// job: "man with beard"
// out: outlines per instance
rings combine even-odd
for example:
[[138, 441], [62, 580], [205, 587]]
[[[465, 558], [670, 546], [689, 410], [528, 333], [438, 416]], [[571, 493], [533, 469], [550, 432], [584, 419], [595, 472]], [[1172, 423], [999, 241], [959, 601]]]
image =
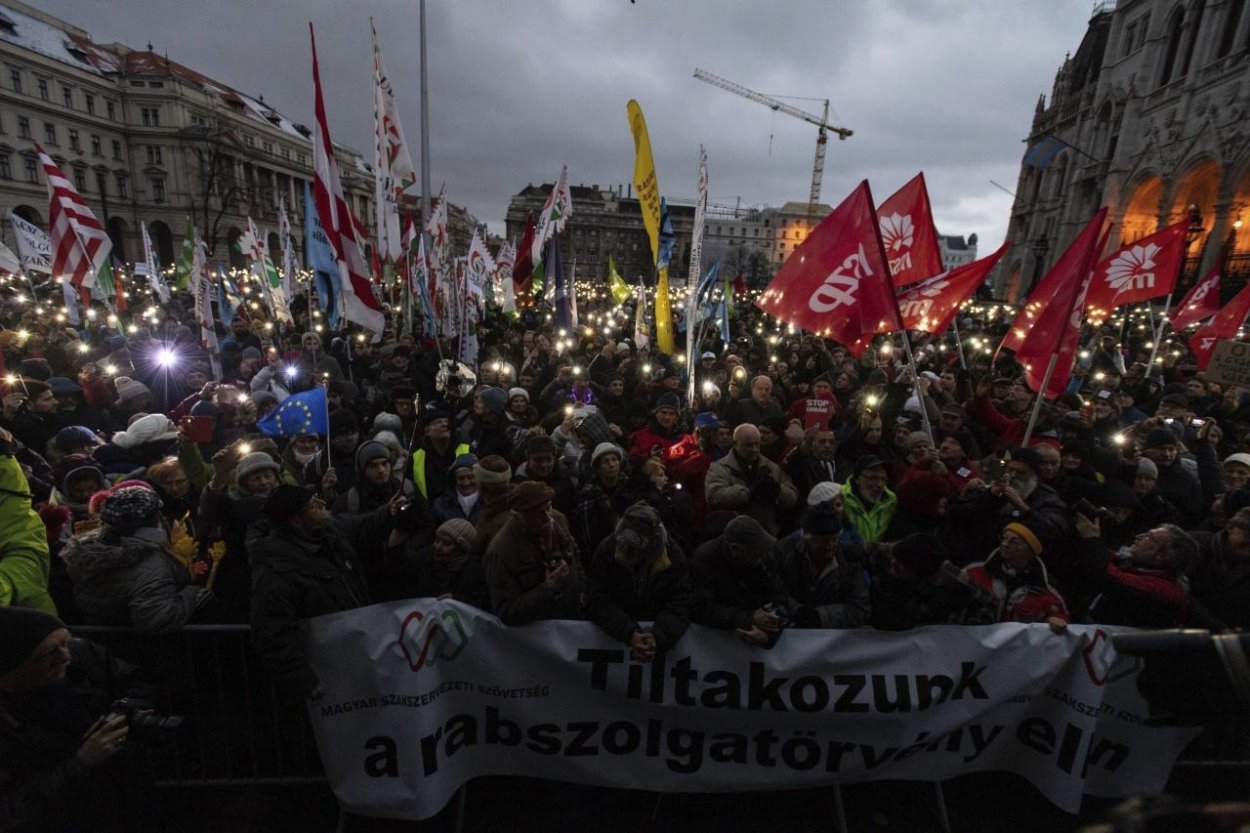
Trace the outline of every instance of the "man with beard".
[[1219, 630], [1250, 627], [1250, 508], [1242, 508], [1230, 517], [1222, 530], [1214, 533], [1193, 533], [1201, 549], [1188, 574], [1192, 606], [1189, 622], [1198, 627]]
[[864, 544], [876, 543], [883, 538], [898, 507], [897, 496], [887, 488], [888, 472], [885, 462], [878, 457], [866, 454], [856, 461], [853, 475], [842, 485], [843, 514], [847, 524], [855, 530]]
[[446, 475], [457, 456], [471, 452], [468, 443], [453, 444], [451, 433], [451, 412], [440, 404], [433, 404], [425, 409], [422, 415], [423, 438], [419, 446], [412, 453], [413, 480], [417, 489], [428, 502], [437, 498], [448, 486]]
[[565, 517], [552, 507], [553, 491], [543, 484], [531, 481], [517, 485], [510, 496], [511, 515], [486, 549], [485, 562], [493, 612], [507, 625], [520, 625], [547, 619], [582, 619], [586, 584], [585, 574]]
[[986, 558], [1002, 538], [1002, 530], [1009, 523], [1027, 521], [1029, 527], [1046, 548], [1058, 547], [1066, 538], [1069, 526], [1067, 506], [1052, 488], [1042, 483], [1040, 476], [1041, 462], [1036, 450], [1012, 446], [1003, 457], [1004, 474], [989, 485], [979, 484], [966, 490], [950, 507], [951, 552], [965, 563]]
[[59, 402], [50, 385], [40, 381], [24, 379], [9, 385], [3, 400], [3, 413], [0, 417], [0, 426], [8, 430], [24, 445], [41, 454], [46, 454], [48, 443], [62, 427], [55, 418]]
[[753, 425], [742, 424], [733, 431], [733, 448], [726, 456], [711, 465], [705, 481], [705, 494], [709, 508], [716, 510], [730, 510], [747, 514], [755, 519], [774, 537], [779, 530], [777, 514], [790, 509], [798, 501], [798, 494], [789, 476], [776, 464], [762, 456], [760, 431]]

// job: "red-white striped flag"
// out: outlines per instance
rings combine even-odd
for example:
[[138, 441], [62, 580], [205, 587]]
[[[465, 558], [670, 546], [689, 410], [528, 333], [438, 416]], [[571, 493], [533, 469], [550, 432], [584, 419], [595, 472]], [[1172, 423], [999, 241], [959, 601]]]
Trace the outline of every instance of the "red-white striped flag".
[[384, 327], [384, 316], [370, 284], [368, 267], [353, 222], [353, 217], [344, 197], [328, 127], [320, 80], [314, 32], [310, 22], [315, 93], [314, 165], [315, 177], [314, 195], [317, 212], [338, 264], [343, 294], [345, 317], [371, 330], [379, 340]]
[[111, 251], [111, 242], [106, 233], [76, 189], [41, 146], [35, 145], [47, 179], [50, 200], [49, 221], [51, 246], [53, 251], [52, 273], [54, 277], [70, 283], [81, 291], [95, 287], [97, 273], [107, 261]]

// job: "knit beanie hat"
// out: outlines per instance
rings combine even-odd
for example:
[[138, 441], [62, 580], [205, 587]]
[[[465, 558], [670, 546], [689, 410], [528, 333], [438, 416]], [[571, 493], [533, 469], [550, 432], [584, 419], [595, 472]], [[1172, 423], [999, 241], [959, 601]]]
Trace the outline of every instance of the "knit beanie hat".
[[825, 505], [810, 506], [805, 510], [802, 520], [802, 529], [804, 533], [814, 535], [837, 535], [841, 530], [841, 524], [838, 514], [831, 506]]
[[129, 425], [126, 431], [114, 433], [112, 440], [113, 444], [128, 450], [147, 443], [158, 442], [165, 442], [178, 439], [180, 434], [171, 420], [163, 414], [157, 413], [142, 416]]
[[1148, 458], [1142, 457], [1138, 459], [1136, 475], [1147, 475], [1155, 479], [1158, 479], [1158, 468], [1156, 463]]
[[523, 512], [533, 510], [545, 504], [553, 499], [555, 495], [554, 490], [539, 481], [526, 481], [517, 485], [513, 490], [508, 500], [511, 509]]
[[842, 486], [836, 482], [826, 481], [817, 484], [813, 486], [807, 497], [806, 502], [808, 506], [812, 506], [831, 503], [830, 502], [841, 493]]
[[532, 435], [525, 441], [524, 448], [524, 455], [527, 457], [539, 454], [556, 454], [558, 449], [554, 440], [549, 436], [545, 434]]
[[1011, 531], [1023, 539], [1033, 552], [1035, 556], [1040, 555], [1043, 549], [1043, 544], [1036, 532], [1024, 523], [1020, 522], [1013, 522], [1008, 524], [1004, 527], [1004, 531]]
[[276, 474], [280, 474], [280, 466], [270, 455], [264, 452], [257, 451], [244, 455], [236, 466], [235, 475], [236, 483], [245, 483], [248, 477], [252, 474], [267, 468], [273, 470]]
[[928, 434], [922, 431], [917, 431], [908, 435], [905, 447], [910, 451], [917, 443], [930, 443], [931, 440]]
[[451, 465], [449, 471], [454, 475], [457, 470], [464, 469], [474, 470], [479, 461], [476, 455], [467, 452], [456, 457]]
[[403, 423], [401, 418], [396, 414], [385, 412], [380, 412], [374, 418], [372, 424], [372, 430], [376, 438], [378, 432], [388, 431], [398, 436], [403, 433]]
[[624, 550], [642, 555], [643, 560], [650, 560], [658, 556], [663, 552], [666, 542], [666, 532], [659, 516], [655, 509], [644, 503], [639, 503], [627, 508], [616, 525], [614, 537], [617, 561], [625, 561]]
[[509, 396], [507, 392], [503, 388], [495, 387], [490, 387], [479, 394], [483, 404], [487, 409], [497, 414], [501, 414], [505, 411]]
[[523, 397], [528, 403], [530, 400], [530, 394], [525, 388], [519, 387], [515, 387], [508, 390], [508, 400], [510, 401], [516, 397]]
[[125, 402], [144, 394], [150, 394], [149, 388], [141, 382], [135, 380], [126, 376], [119, 376], [114, 379], [114, 386], [117, 392], [118, 402]]
[[316, 487], [310, 486], [305, 487], [286, 484], [280, 484], [267, 498], [264, 508], [267, 519], [275, 526], [286, 526], [295, 515], [305, 508], [317, 493]]
[[375, 440], [363, 442], [356, 452], [355, 462], [358, 472], [362, 472], [373, 461], [377, 459], [385, 459], [390, 463], [391, 457], [389, 448], [382, 443]]
[[136, 486], [132, 486], [113, 491], [103, 502], [100, 513], [101, 522], [121, 535], [128, 535], [141, 528], [157, 525], [159, 513], [163, 506], [161, 499], [152, 489]]
[[609, 442], [604, 442], [598, 444], [594, 449], [591, 456], [591, 461], [592, 467], [597, 465], [601, 457], [607, 454], [614, 454], [618, 457], [618, 461], [622, 460], [624, 456], [619, 446]]
[[512, 470], [506, 459], [499, 455], [488, 455], [475, 462], [472, 467], [479, 486], [490, 484], [503, 484], [511, 482], [512, 476]]
[[666, 392], [659, 397], [652, 411], [653, 414], [665, 409], [669, 409], [678, 412], [681, 410], [681, 402], [677, 395], [671, 392]]
[[5, 636], [0, 642], [0, 677], [17, 669], [29, 659], [39, 645], [51, 634], [58, 630], [66, 628], [65, 624], [55, 616], [32, 608], [0, 606], [0, 632]]
[[1142, 442], [1142, 449], [1152, 448], [1167, 445], [1176, 445], [1178, 441], [1176, 434], [1165, 428], [1155, 428], [1148, 432]]
[[463, 552], [468, 552], [474, 544], [476, 537], [476, 530], [473, 524], [467, 520], [459, 518], [446, 521], [436, 529], [435, 535], [445, 537], [450, 540]]
[[952, 490], [951, 483], [945, 476], [930, 472], [913, 472], [901, 480], [895, 490], [900, 508], [928, 515], [935, 515], [939, 502], [944, 498], [948, 498]]
[[54, 446], [60, 453], [66, 453], [73, 449], [85, 446], [100, 446], [102, 442], [93, 430], [84, 426], [69, 426], [57, 432], [53, 439]]

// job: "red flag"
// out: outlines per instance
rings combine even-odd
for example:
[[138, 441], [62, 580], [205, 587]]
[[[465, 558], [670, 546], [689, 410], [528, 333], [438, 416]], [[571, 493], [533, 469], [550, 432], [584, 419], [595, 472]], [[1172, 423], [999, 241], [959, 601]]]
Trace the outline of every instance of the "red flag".
[[747, 294], [747, 288], [745, 280], [742, 275], [737, 275], [733, 281], [733, 292], [735, 299], [744, 298]]
[[49, 217], [50, 244], [53, 251], [52, 276], [60, 280], [67, 281], [84, 293], [95, 287], [97, 274], [106, 262], [112, 248], [111, 241], [79, 193], [41, 146], [35, 146], [45, 173], [50, 199]]
[[1200, 370], [1206, 370], [1217, 342], [1222, 339], [1234, 338], [1250, 313], [1250, 285], [1247, 285], [1209, 321], [1198, 329], [1190, 340], [1189, 345], [1196, 358], [1197, 364]]
[[[1094, 273], [1093, 269], [1103, 241], [1102, 226], [1108, 209], [1102, 207], [1058, 260], [1047, 276], [1058, 275], [1052, 284], [1057, 290], [1045, 301], [1044, 308], [1036, 309], [1025, 340], [1016, 351], [1015, 359], [1025, 366], [1026, 384], [1044, 398], [1053, 399], [1062, 394], [1071, 375], [1086, 296]], [[1055, 361], [1054, 370], [1044, 391], [1042, 383], [1053, 356]], [[1027, 308], [1036, 302], [1031, 297]]]
[[894, 287], [903, 287], [939, 274], [944, 270], [923, 171], [879, 205], [878, 212], [882, 240], [888, 260]]
[[1218, 264], [1208, 274], [1195, 284], [1174, 309], [1169, 319], [1174, 330], [1179, 331], [1219, 311], [1221, 268]]
[[818, 225], [800, 246], [783, 264], [757, 303], [760, 308], [777, 318], [843, 344], [857, 357], [862, 355], [875, 333], [901, 331], [902, 322], [894, 295], [869, 186], [866, 180]]
[[345, 317], [367, 328], [380, 337], [385, 325], [384, 316], [369, 281], [369, 269], [362, 251], [363, 239], [358, 237], [354, 225], [354, 218], [344, 198], [327, 122], [320, 80], [314, 32], [310, 22], [315, 96], [314, 161], [315, 182], [314, 187], [316, 210], [339, 267]]
[[1184, 220], [1137, 241], [1123, 246], [1104, 259], [1097, 265], [1087, 300], [1087, 316], [1096, 323], [1105, 319], [1114, 308], [1166, 296], [1172, 293], [1185, 255], [1185, 241], [1189, 220]]
[[984, 282], [989, 273], [1009, 248], [1010, 243], [1004, 243], [997, 251], [986, 257], [934, 276], [910, 287], [898, 296], [898, 303], [904, 326], [907, 330], [931, 333], [942, 333], [949, 327], [959, 308]]
[[527, 219], [518, 248], [513, 273], [513, 284], [518, 306], [530, 306], [532, 302], [531, 298], [534, 263], [532, 253], [533, 243], [536, 232], [536, 225], [532, 213]]

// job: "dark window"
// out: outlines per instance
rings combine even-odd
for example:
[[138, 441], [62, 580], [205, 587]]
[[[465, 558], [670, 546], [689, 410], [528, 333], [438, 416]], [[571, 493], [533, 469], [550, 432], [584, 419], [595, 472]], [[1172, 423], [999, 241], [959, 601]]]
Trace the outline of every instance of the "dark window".
[[1216, 58], [1226, 57], [1232, 50], [1245, 8], [1245, 0], [1231, 0], [1226, 4], [1227, 11]]
[[106, 101], [106, 106], [107, 118], [110, 120], [115, 120], [116, 114], [116, 107], [115, 102], [111, 101]]
[[71, 129], [68, 132], [70, 146], [73, 151], [81, 152], [80, 138], [77, 130]]
[[44, 122], [45, 136], [45, 140], [47, 144], [57, 144], [57, 136], [55, 124]]
[[123, 159], [121, 142], [117, 140], [112, 140], [112, 154], [114, 159], [119, 161]]
[[1203, 19], [1204, 3], [1200, 0], [1195, 6], [1195, 10], [1182, 65], [1179, 73], [1182, 77], [1188, 74], [1192, 62], [1199, 45], [1198, 38]]
[[10, 77], [12, 90], [18, 93], [22, 93], [22, 74], [20, 70], [16, 69], [10, 69]]
[[78, 169], [74, 171], [75, 187], [80, 194], [87, 192], [87, 185], [85, 171]]
[[37, 87], [39, 98], [44, 101], [49, 101], [49, 91], [48, 82], [43, 79], [37, 79]]
[[106, 177], [104, 173], [97, 172], [95, 177], [97, 188], [97, 192], [103, 195], [107, 195], [107, 184]]
[[73, 109], [73, 93], [71, 87], [62, 87], [63, 102], [68, 109]]
[[91, 142], [92, 154], [96, 156], [103, 156], [102, 149], [102, 145], [101, 136], [93, 134], [91, 137]]
[[159, 108], [141, 108], [141, 121], [143, 125], [149, 127], [155, 127], [160, 125], [159, 114]]
[[163, 178], [151, 178], [152, 198], [154, 202], [165, 202], [165, 184]]
[[89, 94], [84, 94], [84, 102], [86, 113], [89, 115], [95, 115], [95, 100], [93, 95]]
[[8, 180], [12, 179], [11, 154], [5, 153], [0, 155], [0, 178]]
[[1122, 57], [1131, 53], [1135, 47], [1137, 23], [1131, 23], [1126, 27], [1123, 39]]
[[29, 118], [25, 116], [19, 116], [18, 121], [18, 133], [20, 138], [27, 139], [31, 139], [31, 124]]
[[34, 184], [39, 184], [38, 164], [34, 157], [25, 157], [24, 163], [27, 181]]
[[147, 164], [162, 164], [162, 154], [160, 146], [156, 146], [148, 145], [146, 148]]
[[118, 197], [125, 199], [128, 198], [128, 181], [126, 175], [118, 173], [120, 174], [116, 174], [116, 189]]
[[1184, 10], [1178, 10], [1174, 15], [1168, 30], [1164, 56], [1160, 76], [1160, 86], [1165, 85], [1173, 79], [1173, 73], [1176, 67], [1178, 54], [1181, 47], [1184, 22]]

